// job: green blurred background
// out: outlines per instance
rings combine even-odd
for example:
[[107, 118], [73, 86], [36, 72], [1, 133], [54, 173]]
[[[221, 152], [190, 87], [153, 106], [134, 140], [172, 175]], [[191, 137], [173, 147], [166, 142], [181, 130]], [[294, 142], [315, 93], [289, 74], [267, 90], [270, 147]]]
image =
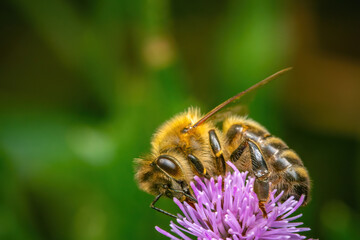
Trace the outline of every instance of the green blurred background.
[[[336, 3], [327, 1], [203, 1], [135, 0], [131, 1], [113, 0], [1, 0], [0, 5], [0, 202], [0, 239], [72, 239], [76, 240], [121, 239], [166, 239], [154, 230], [155, 225], [168, 229], [169, 217], [149, 209], [153, 197], [139, 190], [134, 181], [133, 159], [149, 151], [151, 135], [161, 123], [190, 106], [199, 106], [205, 112], [231, 96], [284, 67], [293, 66], [293, 72], [259, 90], [249, 105], [249, 116], [266, 126], [273, 134], [281, 137], [301, 156], [311, 175], [313, 184], [311, 203], [303, 209], [303, 222], [313, 230], [306, 235], [326, 239], [354, 239], [360, 236], [359, 226], [360, 184], [360, 46], [360, 23], [359, 6], [348, 0]], [[171, 200], [161, 200], [159, 206], [172, 212], [177, 211]]]

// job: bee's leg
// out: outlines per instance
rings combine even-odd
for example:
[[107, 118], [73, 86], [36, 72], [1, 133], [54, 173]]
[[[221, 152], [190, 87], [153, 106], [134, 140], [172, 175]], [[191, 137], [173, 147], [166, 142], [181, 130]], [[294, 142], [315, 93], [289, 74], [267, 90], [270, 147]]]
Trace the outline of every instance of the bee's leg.
[[233, 152], [230, 157], [230, 160], [235, 163], [235, 162], [239, 160], [244, 151], [247, 146], [248, 146], [247, 141], [243, 141]]
[[224, 159], [223, 152], [221, 148], [220, 142], [218, 138], [214, 129], [213, 129], [209, 131], [209, 141], [213, 152], [216, 158], [216, 163], [220, 173], [223, 174], [225, 174], [226, 168], [225, 160]]
[[269, 194], [269, 183], [267, 179], [265, 180], [261, 180], [258, 178], [256, 178], [254, 184], [254, 191], [256, 194], [259, 200], [259, 207], [263, 214], [263, 218], [267, 218], [267, 213], [265, 208], [265, 204], [268, 200]]
[[160, 194], [156, 196], [152, 203], [150, 205], [151, 208], [155, 210], [171, 217], [176, 218], [177, 218], [176, 216], [170, 213], [166, 212], [166, 211], [156, 207], [155, 208], [155, 204], [160, 198], [163, 194], [161, 192]]
[[258, 145], [253, 141], [249, 139], [248, 140], [248, 144], [250, 152], [252, 164], [252, 169], [254, 174], [256, 178], [254, 184], [254, 192], [256, 193], [259, 200], [259, 207], [262, 212], [264, 217], [267, 218], [267, 212], [266, 214], [265, 204], [267, 201], [269, 197], [269, 183], [268, 179], [269, 173], [266, 162], [260, 149]]
[[210, 176], [207, 172], [207, 171], [204, 167], [200, 160], [195, 156], [192, 154], [188, 154], [187, 158], [191, 163], [192, 165], [196, 170], [199, 174], [199, 175], [204, 177], [206, 178], [210, 178]]

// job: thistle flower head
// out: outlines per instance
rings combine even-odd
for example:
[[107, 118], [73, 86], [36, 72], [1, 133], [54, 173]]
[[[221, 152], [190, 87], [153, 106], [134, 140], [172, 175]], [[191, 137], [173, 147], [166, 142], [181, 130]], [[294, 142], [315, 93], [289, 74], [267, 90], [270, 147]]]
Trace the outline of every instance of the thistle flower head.
[[264, 218], [262, 213], [258, 206], [259, 201], [253, 189], [254, 178], [247, 177], [247, 172], [241, 172], [231, 163], [227, 163], [233, 168], [233, 172], [228, 174], [224, 177], [220, 176], [209, 180], [195, 177], [195, 183], [190, 183], [197, 201], [193, 207], [186, 202], [181, 203], [176, 197], [174, 200], [184, 215], [178, 214], [177, 221], [178, 225], [171, 221], [170, 225], [171, 229], [178, 237], [171, 234], [158, 227], [155, 227], [157, 231], [172, 239], [180, 239], [191, 240], [190, 236], [194, 236], [200, 239], [304, 239], [306, 238], [298, 233], [310, 230], [309, 228], [299, 227], [302, 222], [292, 222], [302, 216], [302, 214], [290, 217], [301, 205], [304, 199], [304, 195], [297, 201], [291, 197], [282, 203], [279, 200], [283, 194], [281, 193], [275, 197], [276, 190], [270, 193], [269, 201], [265, 205], [267, 213], [267, 218]]

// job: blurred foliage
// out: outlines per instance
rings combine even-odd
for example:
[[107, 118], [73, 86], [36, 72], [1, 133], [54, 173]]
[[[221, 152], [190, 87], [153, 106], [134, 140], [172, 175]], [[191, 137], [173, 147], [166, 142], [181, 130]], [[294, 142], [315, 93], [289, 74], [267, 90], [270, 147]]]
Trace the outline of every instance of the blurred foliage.
[[[307, 3], [293, 3], [282, 1], [197, 1], [193, 2], [158, 0], [154, 1], [88, 0], [54, 0], [50, 1], [6, 0], [0, 3], [1, 58], [0, 65], [0, 239], [165, 239], [153, 229], [156, 224], [166, 229], [170, 219], [148, 208], [153, 197], [140, 191], [133, 179], [133, 159], [149, 151], [151, 135], [159, 124], [190, 106], [199, 106], [205, 112], [224, 100], [269, 75], [289, 65], [295, 65], [295, 72], [259, 90], [249, 105], [250, 116], [263, 124], [276, 135], [280, 136], [300, 154], [313, 179], [312, 201], [304, 210], [303, 222], [313, 230], [307, 235], [327, 239], [354, 239], [359, 235], [360, 171], [359, 130], [351, 126], [358, 126], [358, 99], [354, 98], [346, 105], [351, 117], [339, 119], [321, 112], [314, 120], [317, 125], [305, 120], [312, 110], [322, 109], [317, 92], [325, 92], [337, 83], [337, 79], [325, 79], [315, 70], [307, 68], [308, 60], [301, 54], [309, 50], [299, 37], [303, 31], [295, 24], [309, 14], [321, 19], [332, 18], [331, 12], [339, 6], [321, 1], [314, 5]], [[334, 59], [342, 59], [351, 53], [349, 64], [358, 75], [359, 59], [358, 42], [351, 40], [352, 45], [339, 36], [339, 44], [350, 46], [344, 50], [337, 48], [343, 55]], [[345, 76], [342, 89], [333, 89], [343, 96], [353, 96], [347, 92], [359, 92], [358, 85], [347, 85]], [[349, 5], [333, 22], [345, 15], [358, 27], [359, 17]], [[160, 200], [161, 207], [172, 212], [177, 211], [171, 200]], [[310, 84], [297, 80], [306, 73], [314, 77]], [[300, 89], [322, 86], [313, 92], [303, 94]], [[342, 104], [336, 102], [330, 108], [343, 109]], [[306, 29], [312, 29], [312, 23], [305, 21]], [[331, 28], [327, 28], [321, 33], [331, 35]], [[334, 68], [340, 74], [349, 68]], [[333, 49], [336, 40], [325, 47]], [[346, 65], [339, 61], [333, 62], [337, 66]], [[333, 132], [329, 122], [338, 127]], [[345, 27], [342, 33], [353, 32]], [[348, 126], [343, 132], [341, 126]], [[309, 13], [306, 9], [316, 9]]]

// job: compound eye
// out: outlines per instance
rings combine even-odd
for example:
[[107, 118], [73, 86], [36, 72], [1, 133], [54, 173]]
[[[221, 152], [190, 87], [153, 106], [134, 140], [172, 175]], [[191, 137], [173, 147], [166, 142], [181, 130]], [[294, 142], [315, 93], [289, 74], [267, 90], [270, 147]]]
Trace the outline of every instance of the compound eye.
[[179, 166], [171, 157], [164, 155], [160, 156], [159, 156], [156, 162], [157, 166], [171, 176], [175, 178], [181, 173], [181, 170]]

